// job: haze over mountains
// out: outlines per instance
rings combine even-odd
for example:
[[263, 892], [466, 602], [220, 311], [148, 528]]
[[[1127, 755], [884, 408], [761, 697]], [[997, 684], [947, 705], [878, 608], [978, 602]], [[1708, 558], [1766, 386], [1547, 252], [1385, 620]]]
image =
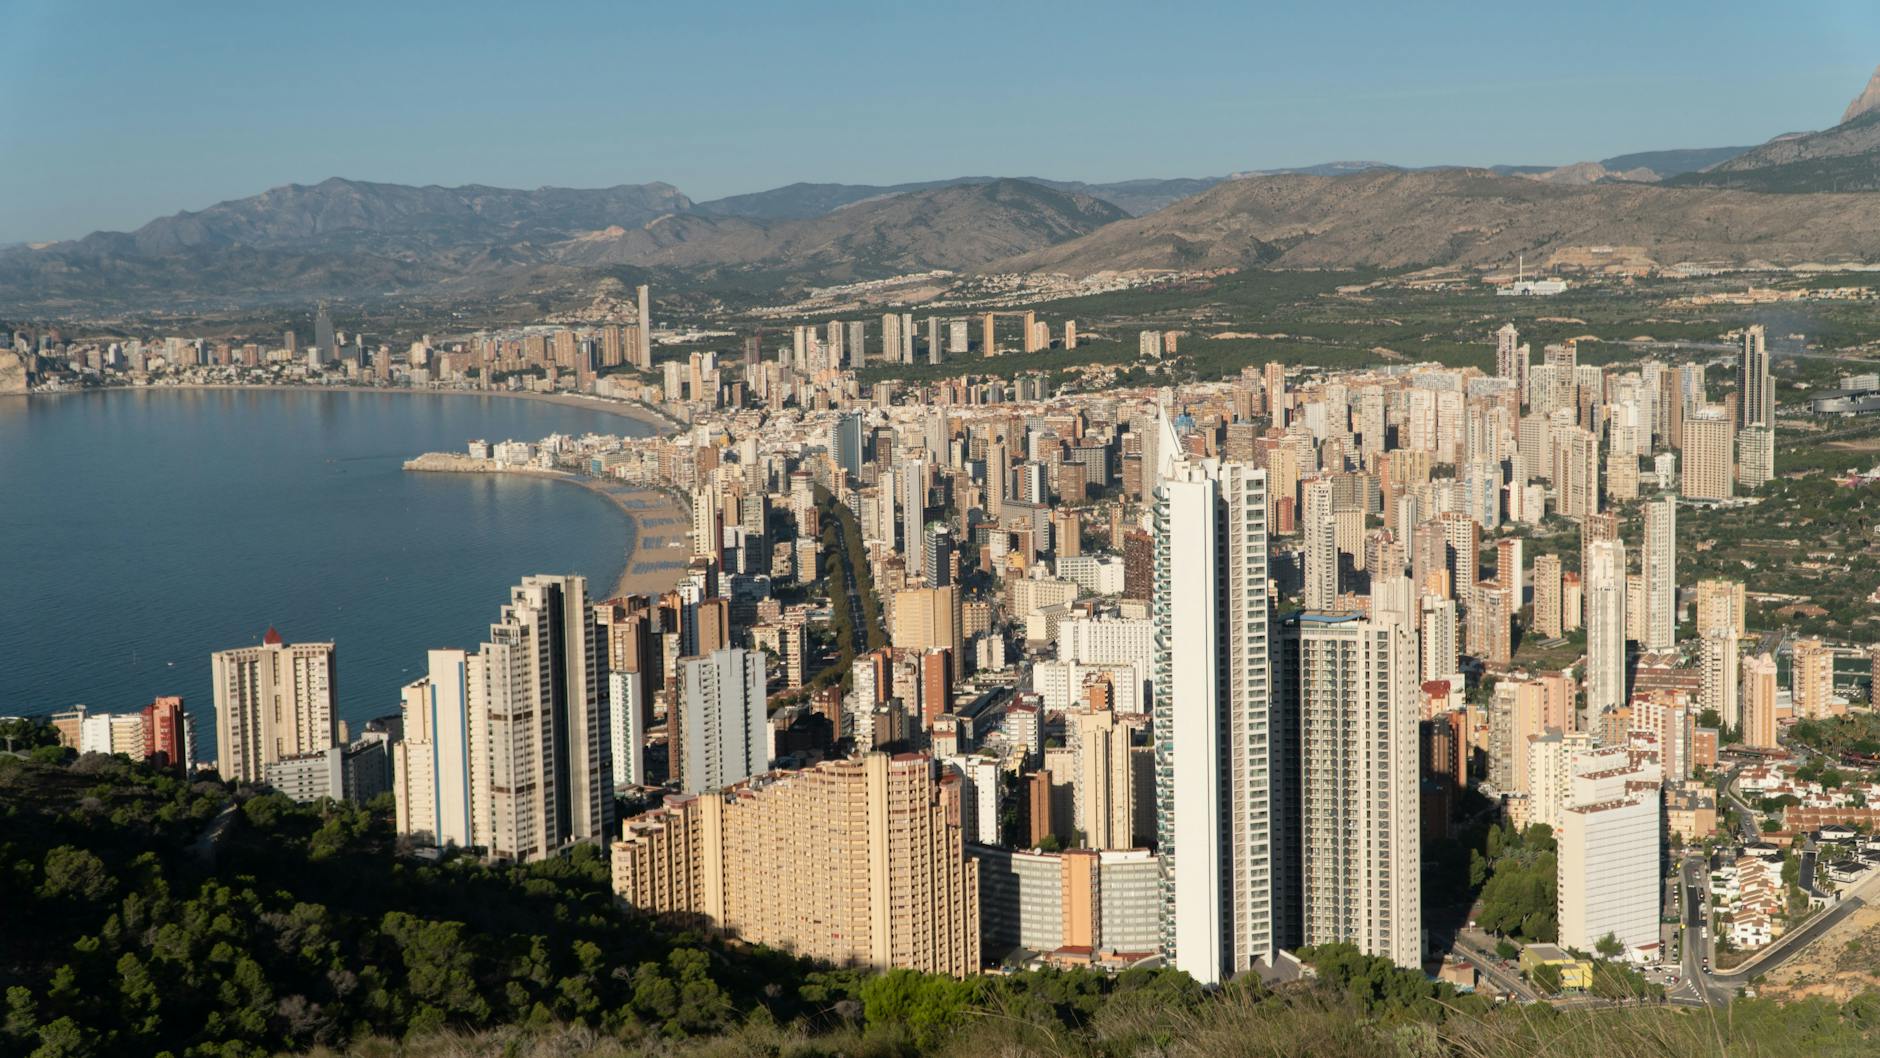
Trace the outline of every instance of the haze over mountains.
[[1739, 264], [1880, 260], [1880, 101], [1880, 70], [1834, 128], [1783, 136], [1759, 146], [1651, 151], [1568, 165], [1405, 169], [1367, 160], [1211, 177], [1093, 183], [1037, 178], [962, 177], [901, 185], [798, 184], [699, 203], [664, 182], [593, 189], [406, 186], [339, 179], [281, 188], [152, 221], [133, 233], [105, 232], [46, 246], [0, 248], [0, 308], [14, 313], [75, 316], [174, 309], [209, 310], [336, 299], [424, 298], [451, 301], [503, 296], [582, 298], [599, 284], [653, 278], [664, 284], [700, 283], [765, 297], [821, 285], [931, 270], [1088, 272], [1212, 267], [1501, 266], [1524, 254], [1531, 263], [1587, 264], [1588, 247], [1615, 247], [1627, 262], [1644, 265], [1692, 261]]

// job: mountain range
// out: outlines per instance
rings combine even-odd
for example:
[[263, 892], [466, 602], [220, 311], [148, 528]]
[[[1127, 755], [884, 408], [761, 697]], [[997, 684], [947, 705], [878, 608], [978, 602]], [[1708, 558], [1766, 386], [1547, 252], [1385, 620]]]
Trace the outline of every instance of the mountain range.
[[1504, 266], [1520, 254], [1535, 264], [1652, 266], [1684, 261], [1739, 264], [1880, 260], [1880, 81], [1880, 69], [1832, 129], [1779, 136], [1760, 146], [1650, 151], [1567, 165], [1403, 168], [1365, 160], [1210, 177], [1092, 183], [1038, 178], [965, 177], [897, 185], [799, 184], [699, 203], [664, 182], [593, 189], [410, 186], [339, 179], [289, 186], [152, 221], [133, 232], [100, 232], [64, 243], [0, 248], [0, 308], [17, 314], [70, 316], [161, 310], [209, 311], [305, 303], [313, 299], [476, 301], [492, 298], [581, 299], [602, 285], [652, 280], [669, 289], [695, 284], [766, 298], [815, 286], [923, 272], [1064, 272], [1215, 267]]
[[1645, 267], [1689, 261], [1728, 265], [1789, 264], [1810, 261], [1868, 260], [1880, 254], [1880, 200], [1865, 193], [1774, 195], [1716, 188], [1670, 188], [1640, 182], [1554, 183], [1474, 169], [1375, 170], [1343, 177], [1258, 177], [1232, 181], [1147, 216], [1114, 223], [1088, 235], [995, 264], [997, 271], [1081, 274], [1134, 269], [1412, 267], [1438, 265], [1505, 268], [1524, 256], [1530, 267]]

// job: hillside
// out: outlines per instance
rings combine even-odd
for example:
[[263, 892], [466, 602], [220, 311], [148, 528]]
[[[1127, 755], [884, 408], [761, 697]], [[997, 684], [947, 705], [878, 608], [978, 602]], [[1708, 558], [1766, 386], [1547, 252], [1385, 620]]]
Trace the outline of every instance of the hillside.
[[[821, 216], [852, 204], [876, 198], [968, 184], [990, 184], [1002, 178], [978, 176], [891, 185], [862, 185], [831, 183], [797, 183], [778, 188], [697, 203], [694, 211], [710, 215], [765, 220], [806, 219]], [[1056, 190], [1085, 195], [1104, 201], [1131, 215], [1142, 215], [1214, 186], [1221, 178], [1138, 179], [1104, 183], [1022, 177], [1014, 178]]]
[[127, 308], [293, 304], [320, 298], [461, 298], [578, 290], [627, 270], [665, 269], [703, 277], [737, 273], [759, 288], [866, 278], [933, 268], [966, 269], [1080, 236], [1127, 215], [1120, 208], [1093, 197], [1011, 180], [942, 187], [861, 201], [815, 217], [776, 220], [706, 214], [670, 185], [651, 184], [596, 190], [409, 187], [335, 180], [310, 187], [294, 186], [157, 220], [131, 233], [101, 233], [43, 248], [0, 251], [0, 306], [40, 312], [96, 312]]
[[1721, 187], [1775, 193], [1803, 193], [1819, 191], [1880, 191], [1880, 110], [1857, 111], [1847, 122], [1823, 131], [1782, 137], [1706, 170], [1685, 175], [1675, 182], [1683, 186]]
[[1084, 275], [1107, 270], [1270, 266], [1286, 268], [1407, 267], [1445, 264], [1502, 267], [1524, 254], [1531, 267], [1593, 247], [1639, 248], [1635, 254], [1664, 265], [1687, 260], [1730, 264], [1880, 259], [1880, 212], [1861, 194], [1772, 195], [1623, 183], [1557, 184], [1466, 169], [1420, 171], [1374, 170], [1343, 177], [1281, 176], [1234, 180], [1147, 217], [1121, 221], [1082, 238], [987, 266], [990, 271], [1042, 271]]
[[1754, 149], [1750, 146], [1726, 146], [1728, 147], [1672, 149], [1635, 152], [1602, 159], [1600, 164], [1609, 170], [1618, 171], [1645, 169], [1654, 173], [1661, 179], [1667, 179], [1687, 173], [1702, 170], [1728, 161]]
[[1127, 217], [1121, 209], [1091, 196], [1059, 191], [1017, 179], [964, 184], [865, 200], [813, 218], [773, 222], [683, 214], [669, 215], [632, 230], [615, 228], [544, 248], [556, 262], [574, 265], [634, 265], [708, 272], [768, 267], [826, 280], [869, 278], [935, 268], [962, 269], [1062, 242]]
[[605, 857], [585, 845], [566, 858], [522, 866], [486, 865], [462, 855], [429, 862], [399, 856], [386, 805], [297, 805], [280, 795], [173, 776], [122, 759], [44, 747], [0, 759], [0, 897], [9, 914], [0, 957], [0, 1057], [172, 1054], [189, 1058], [260, 1058], [279, 1053], [448, 1055], [901, 1056], [986, 1054], [1097, 1058], [1126, 1055], [1365, 1056], [1392, 1053], [1461, 1058], [1608, 1058], [1639, 1054], [1835, 1058], [1872, 1053], [1880, 1033], [1880, 995], [1859, 996], [1846, 1003], [1737, 1001], [1726, 1018], [1655, 1007], [1566, 1012], [1498, 1006], [1338, 944], [1303, 951], [1319, 978], [1269, 990], [1247, 981], [1207, 995], [1179, 971], [1138, 969], [1114, 976], [1087, 970], [1045, 970], [959, 979], [816, 965], [778, 951], [720, 942], [695, 923], [648, 921], [611, 900]]
[[1824, 131], [1787, 134], [1700, 171], [1686, 174], [1675, 180], [1680, 185], [1730, 188], [1762, 192], [1791, 194], [1827, 191], [1880, 191], [1880, 68], [1876, 70], [1863, 89], [1846, 107], [1838, 124]]

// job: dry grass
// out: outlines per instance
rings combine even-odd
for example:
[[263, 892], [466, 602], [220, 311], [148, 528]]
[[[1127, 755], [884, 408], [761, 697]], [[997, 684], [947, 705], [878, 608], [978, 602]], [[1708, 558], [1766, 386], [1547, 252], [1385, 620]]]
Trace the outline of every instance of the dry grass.
[[[1812, 1029], [1833, 1029], [1844, 1018], [1838, 1009], [1825, 1006], [1798, 1019], [1773, 1013], [1781, 1008], [1766, 1003], [1698, 1010], [1662, 1007], [1570, 1012], [1544, 1007], [1503, 1007], [1482, 1018], [1454, 1012], [1444, 1020], [1377, 1020], [1339, 999], [1310, 994], [1264, 999], [1232, 990], [1192, 1011], [1121, 1005], [1104, 1011], [1087, 1031], [1076, 1032], [982, 1010], [956, 1034], [929, 1052], [933, 1058], [1454, 1058], [1867, 1058], [1880, 1051], [1872, 1039], [1845, 1033], [1828, 1042]], [[922, 1053], [897, 1032], [848, 1030], [816, 1036], [794, 1028], [755, 1023], [719, 1036], [687, 1040], [648, 1038], [626, 1041], [576, 1026], [534, 1031], [515, 1028], [436, 1035], [408, 1042], [368, 1040], [341, 1051], [315, 1050], [309, 1058], [911, 1058]]]
[[1880, 906], [1869, 906], [1859, 909], [1810, 944], [1799, 957], [1769, 974], [1763, 994], [1788, 1001], [1816, 996], [1842, 1003], [1867, 990], [1880, 988]]

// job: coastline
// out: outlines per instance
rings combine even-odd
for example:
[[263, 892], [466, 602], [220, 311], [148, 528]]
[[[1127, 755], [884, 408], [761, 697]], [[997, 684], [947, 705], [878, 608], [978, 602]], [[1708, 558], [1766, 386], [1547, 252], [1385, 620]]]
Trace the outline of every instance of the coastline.
[[682, 541], [689, 530], [690, 516], [669, 493], [651, 486], [610, 483], [583, 476], [568, 476], [565, 480], [603, 496], [615, 505], [635, 526], [633, 543], [626, 553], [626, 562], [608, 599], [637, 594], [655, 597], [674, 588], [683, 574], [689, 551], [667, 547], [668, 542], [676, 538]]
[[136, 392], [185, 391], [259, 391], [272, 392], [347, 393], [492, 397], [533, 400], [605, 413], [632, 420], [649, 427], [654, 436], [682, 429], [684, 425], [665, 416], [646, 405], [569, 393], [544, 393], [522, 390], [386, 387], [355, 385], [323, 385], [178, 383], [158, 386], [114, 386], [67, 390], [35, 391], [15, 395], [30, 398], [59, 397], [116, 391]]
[[405, 462], [404, 470], [419, 473], [512, 474], [565, 482], [584, 488], [610, 501], [627, 519], [634, 530], [609, 599], [635, 594], [657, 596], [676, 586], [690, 553], [667, 546], [675, 539], [683, 542], [689, 531], [690, 514], [674, 494], [650, 485], [608, 481], [581, 474], [530, 467], [503, 466], [455, 453], [427, 453]]

